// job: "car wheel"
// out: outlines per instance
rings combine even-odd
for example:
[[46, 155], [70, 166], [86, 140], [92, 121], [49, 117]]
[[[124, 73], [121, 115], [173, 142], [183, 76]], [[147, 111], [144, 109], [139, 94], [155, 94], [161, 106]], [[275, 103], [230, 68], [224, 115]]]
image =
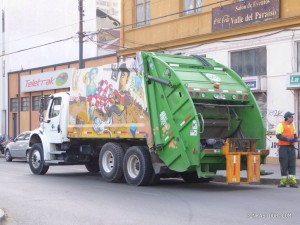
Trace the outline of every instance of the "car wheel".
[[39, 143], [37, 143], [32, 146], [29, 156], [29, 162], [30, 168], [33, 174], [39, 175], [43, 175], [48, 171], [49, 167], [44, 164], [43, 149], [41, 144]]
[[126, 182], [131, 185], [142, 186], [148, 185], [151, 184], [152, 178], [154, 182], [153, 172], [154, 173], [152, 165], [150, 153], [148, 148], [147, 147], [135, 146], [131, 146], [127, 151], [124, 157], [123, 169]]
[[7, 162], [11, 162], [13, 158], [12, 158], [9, 150], [7, 149], [5, 152], [5, 159]]
[[122, 165], [123, 163], [124, 153], [122, 148], [119, 144], [110, 142], [111, 143], [106, 143], [102, 148], [99, 157], [99, 165], [101, 174], [104, 179], [109, 182], [118, 182], [122, 180], [123, 174], [123, 169]]

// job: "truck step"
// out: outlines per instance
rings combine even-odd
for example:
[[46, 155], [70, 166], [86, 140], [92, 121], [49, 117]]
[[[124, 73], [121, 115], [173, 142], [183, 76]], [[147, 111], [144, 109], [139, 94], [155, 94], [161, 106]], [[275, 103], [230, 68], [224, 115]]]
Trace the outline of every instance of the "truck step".
[[54, 164], [55, 165], [64, 163], [64, 160], [49, 160], [44, 162], [46, 163], [44, 164], [49, 165], [53, 165]]
[[50, 154], [54, 154], [57, 155], [66, 153], [66, 151], [51, 151]]

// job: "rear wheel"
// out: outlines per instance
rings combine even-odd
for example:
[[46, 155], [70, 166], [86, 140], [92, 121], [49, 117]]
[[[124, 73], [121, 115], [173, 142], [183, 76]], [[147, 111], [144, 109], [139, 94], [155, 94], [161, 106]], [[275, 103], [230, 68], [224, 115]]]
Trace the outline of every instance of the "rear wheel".
[[41, 143], [37, 143], [33, 145], [30, 151], [29, 158], [29, 162], [30, 168], [33, 174], [39, 175], [43, 175], [48, 171], [49, 167], [50, 166], [45, 166], [43, 153], [43, 149]]
[[129, 148], [125, 154], [124, 159], [123, 167], [125, 179], [127, 183], [131, 185], [142, 186], [149, 185], [154, 178], [153, 175], [153, 170], [150, 153], [148, 149], [149, 148], [138, 146], [133, 146]]
[[7, 162], [11, 162], [13, 158], [12, 158], [9, 150], [7, 149], [5, 152], [5, 159]]
[[110, 142], [111, 143], [106, 143], [102, 148], [99, 157], [99, 166], [101, 174], [104, 179], [109, 182], [118, 182], [122, 179], [123, 175], [123, 170], [122, 166], [124, 155], [123, 149], [122, 148], [118, 143], [114, 143]]

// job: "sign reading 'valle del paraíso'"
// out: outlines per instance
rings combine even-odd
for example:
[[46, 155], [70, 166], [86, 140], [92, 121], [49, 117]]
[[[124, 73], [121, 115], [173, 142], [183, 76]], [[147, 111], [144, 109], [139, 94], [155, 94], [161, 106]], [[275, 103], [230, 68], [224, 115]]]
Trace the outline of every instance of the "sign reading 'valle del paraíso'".
[[295, 73], [291, 74], [288, 74], [287, 77], [287, 89], [300, 89], [300, 73]]
[[239, 27], [246, 25], [262, 22], [279, 18], [279, 12], [280, 0], [248, 0], [244, 1], [235, 3], [215, 8], [213, 8], [212, 13], [212, 30], [213, 32], [222, 30], [227, 29]]
[[61, 70], [48, 72], [37, 74], [25, 76], [21, 76], [21, 92], [30, 92], [48, 90], [65, 88], [69, 88], [70, 86], [70, 82], [75, 69], [64, 69], [66, 70]]

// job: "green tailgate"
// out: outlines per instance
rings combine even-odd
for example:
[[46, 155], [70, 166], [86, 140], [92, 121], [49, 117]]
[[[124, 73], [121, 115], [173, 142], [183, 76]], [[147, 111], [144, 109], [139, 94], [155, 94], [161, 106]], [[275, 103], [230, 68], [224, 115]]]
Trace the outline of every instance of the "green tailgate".
[[232, 137], [237, 137], [258, 139], [257, 147], [261, 149], [265, 149], [265, 132], [262, 118], [255, 100], [249, 89], [237, 74], [212, 60], [189, 56], [172, 55], [156, 53], [142, 53], [145, 79], [145, 86], [154, 141], [156, 151], [161, 160], [172, 170], [179, 172], [183, 172], [188, 170], [193, 171], [197, 170], [198, 175], [205, 170], [207, 173], [209, 169], [204, 169], [210, 164], [216, 163], [216, 168], [211, 167], [213, 171], [218, 167], [224, 169], [225, 161], [221, 151], [222, 147], [218, 147], [221, 153], [209, 158], [202, 149], [206, 148], [202, 144], [208, 139], [224, 139]]

